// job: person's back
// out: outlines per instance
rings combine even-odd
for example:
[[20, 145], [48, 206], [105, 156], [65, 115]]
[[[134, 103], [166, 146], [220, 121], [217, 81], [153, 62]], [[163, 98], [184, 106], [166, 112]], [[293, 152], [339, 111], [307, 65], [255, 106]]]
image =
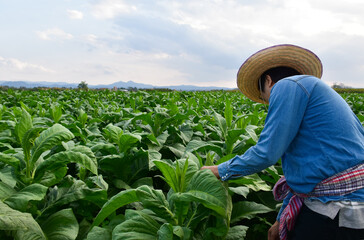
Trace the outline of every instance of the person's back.
[[[319, 79], [311, 76], [294, 76], [279, 81], [272, 89], [271, 98], [278, 94], [284, 94], [281, 90], [288, 91], [284, 85], [292, 85], [289, 88], [296, 88], [296, 97], [302, 98], [306, 105], [301, 106], [298, 112], [303, 111], [303, 115], [298, 132], [289, 146], [282, 158], [283, 167], [287, 181], [292, 189], [302, 193], [307, 193], [311, 191], [317, 183], [337, 173], [363, 162], [364, 158], [364, 131], [360, 122], [342, 97]], [[354, 199], [360, 198], [364, 202], [364, 189], [360, 189], [361, 197], [356, 196]], [[341, 197], [331, 197], [330, 199], [346, 199]], [[322, 197], [322, 200], [327, 201], [328, 199]]]

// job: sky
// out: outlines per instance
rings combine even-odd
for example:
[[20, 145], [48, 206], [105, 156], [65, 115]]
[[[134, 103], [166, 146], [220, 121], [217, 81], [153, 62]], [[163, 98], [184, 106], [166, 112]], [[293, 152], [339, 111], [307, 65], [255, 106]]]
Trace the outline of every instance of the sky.
[[131, 81], [158, 86], [185, 85], [228, 87], [235, 88], [237, 71], [246, 58], [263, 48], [278, 44], [293, 44], [309, 49], [319, 56], [323, 64], [323, 73], [322, 80], [328, 84], [341, 83], [347, 86], [364, 88], [364, 1], [360, 0], [188, 0], [30, 0], [0, 0], [0, 80], [19, 81], [41, 81], [79, 83], [85, 80], [89, 85], [109, 84], [119, 81]]

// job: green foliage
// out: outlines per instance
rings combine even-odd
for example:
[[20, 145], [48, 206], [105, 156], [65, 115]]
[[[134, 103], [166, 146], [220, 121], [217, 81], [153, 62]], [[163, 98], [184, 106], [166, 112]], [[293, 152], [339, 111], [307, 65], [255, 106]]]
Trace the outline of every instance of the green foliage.
[[[259, 173], [222, 183], [211, 172], [199, 170], [204, 165], [214, 165], [227, 161], [237, 155], [242, 154], [257, 142], [265, 120], [266, 110], [263, 105], [252, 102], [239, 93], [219, 91], [210, 92], [144, 91], [81, 91], [77, 90], [59, 91], [52, 90], [24, 91], [9, 89], [0, 93], [0, 239], [75, 239], [80, 240], [111, 239], [267, 239], [266, 231], [274, 221], [280, 204], [274, 201], [270, 191], [283, 172], [279, 163]], [[341, 93], [360, 121], [364, 124], [363, 93]]]

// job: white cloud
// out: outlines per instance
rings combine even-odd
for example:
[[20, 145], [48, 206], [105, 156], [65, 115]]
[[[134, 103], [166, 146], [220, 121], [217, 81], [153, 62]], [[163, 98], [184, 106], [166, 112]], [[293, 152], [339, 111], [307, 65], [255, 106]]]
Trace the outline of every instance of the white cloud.
[[104, 19], [108, 19], [116, 17], [116, 16], [132, 12], [137, 10], [136, 6], [132, 5], [121, 0], [103, 0], [93, 6], [92, 14], [97, 18]]
[[24, 72], [28, 71], [35, 72], [33, 71], [38, 72], [53, 73], [54, 71], [40, 65], [24, 62], [20, 60], [13, 58], [5, 58], [0, 56], [0, 68], [13, 71], [19, 71]]
[[74, 19], [83, 19], [83, 13], [79, 11], [75, 10], [67, 10], [67, 11], [69, 18]]
[[65, 40], [69, 40], [73, 38], [73, 35], [69, 33], [67, 33], [62, 30], [58, 28], [52, 28], [44, 31], [38, 31], [36, 32], [39, 38], [44, 39], [42, 40], [60, 39]]

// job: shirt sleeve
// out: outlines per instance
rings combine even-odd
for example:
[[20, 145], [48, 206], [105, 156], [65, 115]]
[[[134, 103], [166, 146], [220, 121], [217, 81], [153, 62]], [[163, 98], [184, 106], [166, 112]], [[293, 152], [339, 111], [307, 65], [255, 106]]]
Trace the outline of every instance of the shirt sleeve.
[[221, 180], [225, 181], [230, 179], [244, 176], [259, 172], [276, 163], [282, 156], [287, 149], [299, 130], [300, 125], [302, 121], [307, 104], [309, 96], [303, 87], [297, 82], [287, 78], [278, 82], [273, 86], [269, 100], [270, 104], [265, 122], [265, 126], [256, 145], [250, 148], [242, 155], [236, 156], [228, 161], [218, 165], [218, 170]]

